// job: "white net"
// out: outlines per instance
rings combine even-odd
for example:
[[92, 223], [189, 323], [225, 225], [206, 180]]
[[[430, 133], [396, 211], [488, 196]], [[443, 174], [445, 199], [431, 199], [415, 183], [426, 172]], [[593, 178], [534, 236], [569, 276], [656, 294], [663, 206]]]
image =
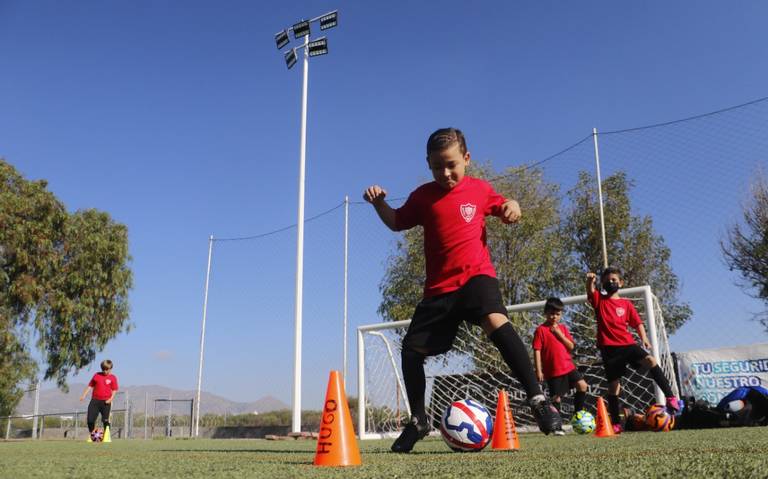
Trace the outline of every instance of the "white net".
[[[498, 352], [479, 328], [465, 324], [451, 351], [443, 355], [429, 358], [425, 365], [427, 380], [426, 401], [427, 411], [434, 428], [446, 406], [455, 400], [472, 398], [484, 404], [494, 414], [499, 389], [507, 389], [516, 425], [523, 430], [535, 427], [535, 421], [527, 404], [525, 392], [503, 362]], [[358, 330], [359, 362], [359, 397], [361, 406], [358, 417], [361, 438], [368, 439], [395, 435], [410, 415], [400, 371], [400, 343], [410, 321], [362, 326]], [[586, 296], [582, 295], [562, 299], [567, 306], [562, 320], [569, 328], [578, 346], [572, 355], [575, 363], [589, 385], [586, 406], [594, 411], [596, 398], [605, 394], [606, 383], [599, 353], [595, 344], [596, 325], [593, 311], [586, 302]], [[659, 302], [647, 286], [621, 290], [622, 296], [632, 300], [645, 324], [653, 347], [653, 353], [677, 395], [677, 382]], [[641, 410], [664, 397], [644, 371], [629, 369], [622, 381], [622, 400], [624, 405], [633, 410]], [[510, 318], [529, 350], [535, 327], [543, 322], [542, 311], [544, 301], [509, 306]], [[573, 414], [572, 396], [565, 396], [562, 405], [564, 420]]]

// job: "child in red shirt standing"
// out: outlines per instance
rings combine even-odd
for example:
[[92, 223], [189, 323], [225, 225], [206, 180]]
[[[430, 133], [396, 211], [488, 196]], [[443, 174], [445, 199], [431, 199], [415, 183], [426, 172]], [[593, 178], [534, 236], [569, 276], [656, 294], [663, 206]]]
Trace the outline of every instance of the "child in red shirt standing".
[[[574, 411], [578, 412], [584, 409], [586, 394], [588, 387], [581, 374], [576, 368], [569, 353], [575, 348], [575, 342], [568, 329], [564, 324], [560, 323], [564, 306], [560, 299], [552, 297], [546, 300], [544, 308], [545, 322], [536, 329], [533, 339], [534, 361], [537, 378], [540, 382], [546, 380], [549, 388], [549, 393], [554, 406], [560, 411], [561, 407], [561, 398], [572, 389], [577, 389], [574, 398]], [[562, 429], [555, 431], [555, 435], [564, 435]]]
[[390, 449], [394, 452], [407, 452], [430, 431], [425, 408], [426, 381], [424, 367], [426, 357], [449, 352], [462, 321], [481, 326], [500, 352], [503, 359], [526, 390], [529, 402], [541, 430], [546, 433], [559, 429], [560, 417], [541, 391], [524, 344], [509, 321], [486, 241], [485, 216], [498, 216], [505, 223], [516, 223], [521, 215], [518, 202], [504, 198], [486, 181], [464, 175], [471, 160], [463, 133], [454, 127], [435, 131], [427, 141], [427, 162], [435, 181], [423, 185], [412, 192], [402, 207], [393, 210], [385, 200], [386, 191], [378, 185], [369, 186], [362, 197], [372, 204], [383, 223], [393, 231], [403, 231], [421, 225], [424, 230], [424, 250], [426, 262], [426, 276], [423, 299], [417, 306], [411, 323], [402, 343], [402, 370], [412, 417]]
[[[619, 297], [618, 290], [624, 285], [620, 269], [610, 266], [604, 270], [600, 278], [605, 295], [596, 289], [597, 275], [591, 271], [586, 275], [586, 288], [588, 300], [595, 310], [597, 322], [597, 345], [600, 350], [608, 383], [608, 408], [615, 432], [621, 432], [619, 411], [620, 407], [619, 395], [621, 387], [620, 382], [626, 371], [626, 366], [631, 365], [636, 369], [643, 368], [648, 369], [651, 376], [666, 396], [666, 407], [673, 413], [680, 411], [680, 405], [672, 390], [668, 380], [655, 359], [648, 351], [651, 347], [643, 323], [631, 301]], [[636, 329], [645, 349], [637, 345], [634, 338], [628, 330], [630, 326]]]
[[88, 406], [87, 419], [89, 434], [94, 431], [97, 418], [100, 413], [105, 430], [110, 426], [109, 422], [112, 402], [118, 390], [118, 382], [116, 377], [111, 372], [113, 365], [112, 361], [108, 359], [101, 362], [101, 372], [94, 375], [80, 397], [80, 401], [82, 402], [90, 390], [93, 390], [92, 398]]

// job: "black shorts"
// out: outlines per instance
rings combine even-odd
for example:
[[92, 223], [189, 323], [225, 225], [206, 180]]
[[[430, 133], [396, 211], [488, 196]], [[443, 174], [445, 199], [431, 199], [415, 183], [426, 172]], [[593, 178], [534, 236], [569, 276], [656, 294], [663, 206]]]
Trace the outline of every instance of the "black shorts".
[[627, 365], [632, 365], [634, 369], [638, 369], [642, 367], [642, 360], [647, 357], [649, 353], [636, 344], [624, 346], [604, 346], [600, 348], [607, 381], [610, 382], [619, 379], [625, 375]]
[[563, 375], [550, 378], [546, 380], [549, 390], [550, 396], [565, 396], [570, 390], [574, 388], [577, 382], [583, 379], [582, 375], [576, 368], [572, 371]]
[[501, 295], [497, 278], [484, 275], [479, 275], [472, 278], [458, 290], [433, 297], [423, 299], [416, 308], [409, 328], [403, 340], [403, 348], [417, 349], [431, 355], [441, 354], [450, 350], [462, 320], [475, 325], [480, 325], [480, 320], [492, 313], [507, 314]]

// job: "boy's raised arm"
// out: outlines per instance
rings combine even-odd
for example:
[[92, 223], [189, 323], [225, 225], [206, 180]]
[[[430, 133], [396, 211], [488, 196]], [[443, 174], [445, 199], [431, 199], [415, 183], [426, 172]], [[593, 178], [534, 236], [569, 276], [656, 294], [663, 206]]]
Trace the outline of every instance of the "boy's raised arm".
[[372, 204], [381, 220], [387, 227], [393, 231], [396, 231], [396, 217], [395, 210], [389, 206], [385, 199], [387, 193], [384, 189], [377, 185], [372, 185], [365, 190], [363, 196], [364, 200]]
[[596, 274], [593, 272], [588, 272], [586, 275], [586, 292], [588, 297], [591, 297], [596, 289]]

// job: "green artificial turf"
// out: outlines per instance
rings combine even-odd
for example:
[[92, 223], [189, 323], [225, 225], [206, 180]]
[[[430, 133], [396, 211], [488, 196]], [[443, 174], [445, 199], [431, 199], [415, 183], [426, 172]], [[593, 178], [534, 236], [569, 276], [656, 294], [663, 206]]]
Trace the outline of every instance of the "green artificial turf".
[[389, 452], [390, 440], [361, 442], [362, 466], [337, 468], [312, 466], [316, 445], [314, 441], [219, 440], [116, 440], [110, 444], [92, 444], [69, 441], [20, 441], [0, 442], [0, 478], [39, 477], [49, 479], [61, 477], [93, 478], [213, 478], [236, 477], [271, 478], [293, 477], [398, 478], [442, 477], [451, 478], [520, 477], [524, 478], [679, 477], [713, 477], [768, 478], [768, 428], [752, 428], [674, 431], [667, 433], [625, 433], [618, 437], [605, 439], [571, 434], [561, 437], [526, 434], [520, 436], [521, 450], [512, 452], [487, 450], [477, 453], [454, 453], [447, 448], [440, 438], [431, 437], [419, 443], [411, 454], [397, 455]]

